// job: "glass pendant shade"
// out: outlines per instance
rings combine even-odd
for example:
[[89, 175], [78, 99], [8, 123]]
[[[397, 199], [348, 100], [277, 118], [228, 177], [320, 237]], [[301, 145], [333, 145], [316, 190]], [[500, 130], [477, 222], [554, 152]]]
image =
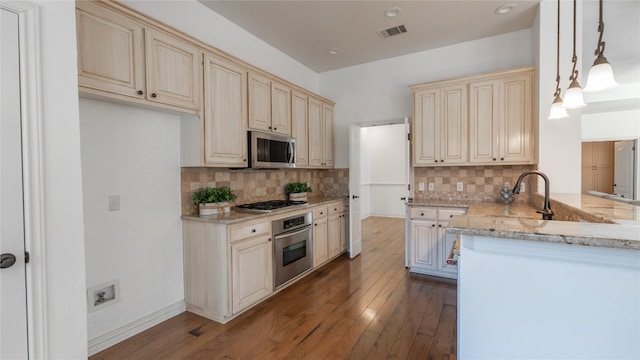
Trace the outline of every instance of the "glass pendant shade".
[[579, 84], [576, 80], [573, 80], [570, 85], [564, 96], [564, 101], [562, 106], [566, 109], [572, 109], [584, 107], [586, 106], [584, 99], [582, 90]]
[[597, 60], [591, 68], [588, 75], [587, 82], [586, 86], [583, 91], [586, 92], [593, 92], [606, 90], [620, 86], [614, 79], [613, 70], [611, 66], [603, 56], [604, 61], [599, 61]]
[[548, 118], [550, 120], [561, 119], [569, 117], [569, 115], [566, 110], [563, 106], [563, 104], [562, 100], [558, 94], [551, 106], [550, 113], [550, 114]]

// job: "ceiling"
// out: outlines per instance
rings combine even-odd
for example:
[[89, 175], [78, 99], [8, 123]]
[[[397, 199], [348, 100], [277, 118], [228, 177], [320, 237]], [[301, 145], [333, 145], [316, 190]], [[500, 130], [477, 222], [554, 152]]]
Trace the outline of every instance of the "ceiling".
[[[528, 1], [522, 0], [473, 0], [441, 1], [428, 0], [416, 1], [304, 1], [236, 1], [198, 0], [203, 4], [316, 72], [322, 72], [478, 39], [530, 28], [538, 8], [539, 0]], [[383, 39], [377, 31], [404, 24], [408, 32]], [[495, 13], [497, 8], [508, 3], [516, 5], [510, 13], [501, 16]], [[384, 11], [394, 7], [402, 9], [396, 17], [385, 17]], [[341, 49], [338, 55], [329, 54], [329, 49]]]

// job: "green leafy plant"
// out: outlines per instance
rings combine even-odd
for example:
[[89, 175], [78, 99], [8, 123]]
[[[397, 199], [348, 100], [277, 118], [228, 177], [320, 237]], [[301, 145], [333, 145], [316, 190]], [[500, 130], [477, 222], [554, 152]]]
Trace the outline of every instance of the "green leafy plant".
[[196, 190], [193, 195], [193, 200], [195, 204], [215, 203], [226, 202], [233, 202], [237, 197], [231, 190], [229, 187], [214, 188], [206, 187]]
[[311, 187], [306, 184], [308, 183], [297, 182], [286, 184], [285, 191], [288, 194], [293, 193], [297, 193], [312, 192], [312, 191]]

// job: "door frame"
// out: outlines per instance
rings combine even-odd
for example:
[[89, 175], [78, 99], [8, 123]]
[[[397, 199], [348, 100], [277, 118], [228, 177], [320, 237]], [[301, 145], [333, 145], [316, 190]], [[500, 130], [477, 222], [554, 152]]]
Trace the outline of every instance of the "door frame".
[[23, 172], [25, 249], [30, 255], [30, 260], [26, 268], [28, 343], [29, 358], [48, 358], [47, 299], [46, 250], [44, 235], [45, 224], [44, 213], [44, 196], [42, 136], [41, 88], [40, 69], [41, 58], [40, 51], [40, 13], [39, 6], [29, 1], [3, 1], [0, 5], [4, 9], [18, 14], [19, 25], [21, 101]]

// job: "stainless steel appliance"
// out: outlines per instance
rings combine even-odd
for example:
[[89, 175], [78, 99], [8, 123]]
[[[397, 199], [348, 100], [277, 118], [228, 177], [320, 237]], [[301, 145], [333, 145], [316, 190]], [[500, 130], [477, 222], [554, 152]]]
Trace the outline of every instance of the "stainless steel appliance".
[[272, 227], [274, 239], [274, 287], [277, 289], [293, 279], [303, 274], [312, 269], [312, 230], [311, 225], [312, 221], [312, 217], [311, 213], [306, 213], [278, 220], [272, 222]]
[[296, 139], [282, 135], [255, 131], [249, 132], [249, 166], [252, 168], [295, 168], [296, 148]]
[[297, 206], [307, 204], [307, 201], [281, 200], [271, 200], [269, 201], [259, 202], [247, 204], [239, 205], [234, 208], [238, 211], [264, 213], [268, 213], [281, 208], [293, 206]]

